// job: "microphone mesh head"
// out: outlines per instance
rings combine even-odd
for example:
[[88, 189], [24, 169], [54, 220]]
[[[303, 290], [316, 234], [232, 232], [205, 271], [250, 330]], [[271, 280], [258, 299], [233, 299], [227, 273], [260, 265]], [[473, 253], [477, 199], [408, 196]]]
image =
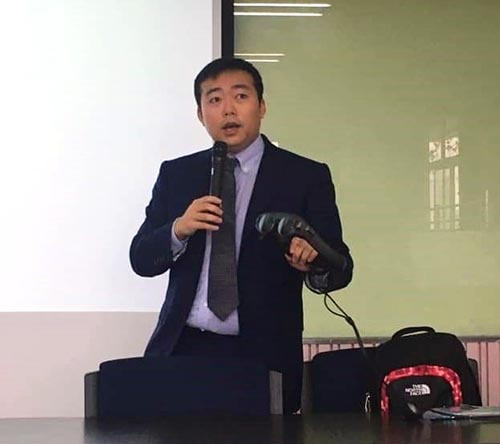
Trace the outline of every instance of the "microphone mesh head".
[[215, 141], [213, 148], [213, 156], [216, 157], [225, 157], [227, 154], [228, 147], [226, 143], [222, 141]]
[[272, 231], [274, 227], [274, 219], [270, 213], [262, 213], [257, 217], [255, 226], [256, 226], [257, 231], [263, 235], [265, 235]]

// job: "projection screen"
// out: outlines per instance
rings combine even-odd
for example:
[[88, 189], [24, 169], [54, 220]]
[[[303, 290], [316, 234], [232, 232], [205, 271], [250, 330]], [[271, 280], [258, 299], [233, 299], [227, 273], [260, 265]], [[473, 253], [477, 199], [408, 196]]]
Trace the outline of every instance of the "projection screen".
[[191, 83], [201, 67], [220, 54], [219, 3], [211, 0], [114, 1], [110, 0], [21, 0], [0, 5], [0, 47], [3, 59], [0, 81], [2, 130], [0, 134], [2, 153], [0, 188], [2, 207], [2, 269], [0, 311], [156, 311], [161, 304], [168, 275], [146, 280], [133, 274], [128, 259], [130, 241], [141, 223], [161, 161], [210, 146], [210, 140], [197, 119]]

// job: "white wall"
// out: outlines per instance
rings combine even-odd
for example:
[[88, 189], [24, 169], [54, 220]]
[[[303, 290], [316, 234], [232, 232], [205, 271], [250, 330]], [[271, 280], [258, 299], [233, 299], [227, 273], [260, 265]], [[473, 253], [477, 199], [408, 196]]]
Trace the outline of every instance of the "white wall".
[[163, 300], [167, 276], [151, 280], [134, 276], [128, 262], [128, 247], [140, 223], [162, 160], [210, 146], [210, 140], [197, 120], [192, 85], [196, 72], [220, 52], [220, 43], [212, 40], [218, 36], [220, 0], [132, 0], [125, 2], [110, 0], [21, 0], [0, 3], [0, 126], [0, 193], [2, 242], [0, 292], [0, 417], [83, 416], [83, 374], [97, 369], [100, 361], [142, 354], [156, 321], [156, 313]]
[[31, 313], [21, 312], [17, 313], [0, 313], [0, 348], [2, 355], [0, 367], [0, 418], [31, 417], [78, 417], [84, 415], [84, 374], [98, 369], [100, 363], [107, 360], [137, 356], [142, 356], [145, 346], [156, 321], [156, 313], [94, 312], [81, 313], [75, 312], [67, 313], [57, 312]]

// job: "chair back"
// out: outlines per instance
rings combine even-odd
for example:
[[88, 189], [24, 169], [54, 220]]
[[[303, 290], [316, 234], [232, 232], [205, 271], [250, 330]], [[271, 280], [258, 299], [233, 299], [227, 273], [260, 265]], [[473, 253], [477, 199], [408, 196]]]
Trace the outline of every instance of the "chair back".
[[273, 413], [282, 413], [281, 396], [281, 374], [269, 371], [264, 365], [249, 360], [182, 356], [177, 357], [148, 357], [121, 359], [103, 362], [98, 372], [89, 373], [85, 377], [85, 417], [151, 417], [192, 414], [218, 414], [265, 415]]

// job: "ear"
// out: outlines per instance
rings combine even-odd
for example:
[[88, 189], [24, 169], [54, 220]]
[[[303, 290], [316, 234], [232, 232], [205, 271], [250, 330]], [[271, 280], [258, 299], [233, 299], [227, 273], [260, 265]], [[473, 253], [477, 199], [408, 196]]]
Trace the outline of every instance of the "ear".
[[262, 98], [262, 99], [259, 106], [260, 112], [260, 118], [263, 119], [265, 115], [267, 110], [266, 105], [264, 98]]
[[200, 122], [203, 126], [205, 126], [203, 118], [203, 116], [202, 112], [201, 107], [198, 107], [197, 112], [197, 116]]

